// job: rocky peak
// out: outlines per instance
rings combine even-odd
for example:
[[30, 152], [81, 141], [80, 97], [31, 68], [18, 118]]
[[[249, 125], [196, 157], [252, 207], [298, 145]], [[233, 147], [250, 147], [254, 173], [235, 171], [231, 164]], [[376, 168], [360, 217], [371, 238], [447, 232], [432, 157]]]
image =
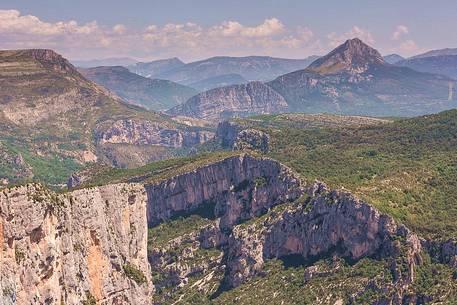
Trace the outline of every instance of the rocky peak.
[[372, 65], [383, 65], [385, 62], [381, 54], [375, 49], [369, 46], [360, 39], [356, 38], [345, 41], [346, 42], [335, 49], [327, 55], [318, 59], [311, 64], [307, 69], [320, 74], [333, 74], [341, 72], [350, 72], [361, 73], [367, 70]]
[[27, 50], [24, 50], [25, 55], [30, 57], [35, 60], [41, 63], [43, 66], [51, 68], [58, 71], [71, 72], [77, 72], [75, 67], [67, 60], [59, 54], [52, 50], [48, 49], [31, 49]]

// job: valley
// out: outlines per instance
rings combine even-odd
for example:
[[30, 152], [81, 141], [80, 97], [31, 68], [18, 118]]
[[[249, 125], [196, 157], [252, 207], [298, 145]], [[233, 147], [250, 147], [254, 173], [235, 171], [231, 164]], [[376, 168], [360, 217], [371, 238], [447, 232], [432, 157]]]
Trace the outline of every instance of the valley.
[[[406, 25], [398, 25], [383, 41], [372, 38], [372, 33], [356, 26], [348, 33], [329, 33], [326, 37], [303, 26], [289, 27], [274, 17], [255, 27], [229, 20], [210, 26], [190, 22], [180, 24], [158, 18], [157, 25], [134, 18], [140, 25], [115, 23], [43, 22], [34, 16], [0, 10], [0, 37], [10, 37], [6, 49], [0, 51], [0, 305], [210, 305], [242, 304], [251, 305], [457, 305], [457, 151], [456, 48], [436, 49], [426, 52], [415, 44]], [[12, 47], [10, 34], [24, 28], [28, 37], [40, 36], [41, 43], [71, 56], [71, 61], [53, 49]], [[91, 35], [87, 48], [76, 47]], [[162, 7], [147, 10], [151, 16]], [[189, 8], [182, 11], [200, 17]], [[242, 10], [250, 11], [246, 2]]]

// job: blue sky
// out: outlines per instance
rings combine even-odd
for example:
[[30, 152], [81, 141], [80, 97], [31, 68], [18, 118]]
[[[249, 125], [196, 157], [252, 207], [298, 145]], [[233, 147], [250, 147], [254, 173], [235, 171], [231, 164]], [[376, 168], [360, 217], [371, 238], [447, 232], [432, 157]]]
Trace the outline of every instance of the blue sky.
[[163, 1], [151, 0], [132, 1], [84, 0], [0, 0], [0, 48], [41, 47], [53, 48], [71, 58], [99, 58], [115, 56], [129, 56], [141, 59], [151, 59], [178, 56], [186, 60], [192, 60], [215, 55], [249, 55], [256, 54], [298, 58], [325, 53], [344, 39], [359, 36], [384, 53], [396, 52], [408, 56], [430, 49], [449, 47], [457, 47], [457, 2], [449, 0], [385, 0], [381, 1], [361, 0], [323, 0], [319, 1], [279, 0], [230, 1], [212, 0]]

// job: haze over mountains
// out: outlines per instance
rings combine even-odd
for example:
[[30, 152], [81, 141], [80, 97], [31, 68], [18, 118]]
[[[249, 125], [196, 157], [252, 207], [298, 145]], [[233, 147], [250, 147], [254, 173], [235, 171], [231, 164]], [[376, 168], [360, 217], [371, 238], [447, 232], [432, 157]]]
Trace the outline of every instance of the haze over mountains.
[[[387, 63], [378, 51], [368, 46], [358, 39], [353, 39], [347, 41], [327, 55], [317, 59], [306, 68], [280, 76], [280, 77], [266, 84], [280, 95], [257, 93], [272, 98], [266, 104], [270, 105], [281, 103], [284, 98], [288, 105], [287, 111], [316, 113], [321, 112], [378, 116], [388, 116], [392, 115], [411, 116], [440, 111], [454, 107], [457, 103], [450, 98], [449, 89], [454, 80], [445, 76], [419, 72], [406, 67], [395, 66]], [[210, 117], [214, 118], [214, 114], [205, 114], [197, 109], [208, 109], [213, 100], [217, 98], [219, 104], [228, 105], [234, 109], [234, 105], [250, 105], [251, 99], [242, 93], [238, 94], [232, 86], [227, 95], [225, 89], [216, 89], [207, 94], [200, 94], [199, 103], [194, 99], [168, 112], [173, 114], [190, 115], [198, 114], [200, 118]], [[220, 113], [228, 109], [220, 109]]]
[[117, 94], [126, 101], [135, 104], [143, 106], [151, 110], [165, 110], [187, 101], [191, 97], [198, 93], [195, 89], [167, 80], [155, 79], [147, 78], [131, 72], [126, 68], [118, 66], [111, 66], [107, 67], [100, 67], [84, 69], [78, 69], [85, 77], [101, 85]]
[[418, 71], [445, 75], [455, 79], [457, 79], [457, 49], [446, 48], [448, 49], [434, 50], [405, 59], [398, 62], [397, 61], [397, 65], [404, 66], [411, 68]]

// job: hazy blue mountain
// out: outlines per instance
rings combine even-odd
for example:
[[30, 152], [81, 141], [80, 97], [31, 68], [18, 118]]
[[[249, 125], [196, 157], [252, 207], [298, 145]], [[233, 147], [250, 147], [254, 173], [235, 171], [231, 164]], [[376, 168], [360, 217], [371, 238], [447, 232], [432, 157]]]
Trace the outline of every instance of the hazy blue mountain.
[[101, 66], [124, 66], [133, 64], [137, 62], [137, 60], [130, 58], [127, 57], [123, 58], [108, 58], [104, 59], [82, 60], [74, 60], [70, 62], [77, 67], [85, 68], [89, 68]]
[[176, 57], [174, 58], [165, 59], [148, 62], [138, 62], [134, 64], [128, 65], [127, 68], [132, 72], [145, 77], [152, 78], [158, 77], [161, 74], [174, 69], [179, 68], [186, 64]]
[[457, 106], [456, 101], [448, 101], [450, 78], [444, 76], [418, 72], [409, 68], [391, 65], [386, 62], [378, 51], [368, 46], [358, 39], [353, 39], [347, 41], [327, 55], [316, 60], [306, 69], [284, 75], [269, 83], [270, 86], [284, 97], [288, 103], [290, 110], [308, 112], [325, 112], [349, 114], [359, 114], [381, 116], [410, 116], [435, 112]]
[[391, 64], [395, 64], [405, 59], [405, 58], [397, 54], [391, 54], [383, 57], [386, 62]]
[[80, 72], [87, 78], [97, 83], [114, 92], [128, 102], [143, 106], [152, 110], [164, 110], [172, 107], [184, 102], [198, 92], [192, 88], [178, 84], [168, 80], [154, 79], [146, 78], [131, 72], [127, 68], [118, 66], [108, 67], [100, 67], [85, 69], [80, 69]]
[[158, 75], [159, 78], [171, 80], [183, 84], [188, 85], [218, 76], [230, 74], [237, 74], [247, 80], [251, 81], [255, 80], [266, 81], [271, 80], [283, 74], [304, 68], [310, 64], [313, 60], [317, 58], [316, 56], [309, 57], [305, 59], [286, 59], [261, 56], [251, 56], [247, 57], [214, 57], [200, 61], [189, 63], [183, 66]]
[[457, 79], [457, 55], [433, 55], [435, 56], [423, 57], [416, 57], [404, 60], [397, 63], [397, 65], [408, 67], [418, 71], [445, 75], [452, 78]]
[[217, 76], [208, 78], [191, 84], [189, 86], [199, 91], [205, 91], [216, 88], [221, 87], [240, 84], [249, 82], [239, 74], [225, 74]]
[[442, 56], [457, 55], [457, 48], [444, 48], [446, 49], [441, 49], [433, 50], [414, 56], [407, 59], [412, 59], [429, 57], [436, 56]]

